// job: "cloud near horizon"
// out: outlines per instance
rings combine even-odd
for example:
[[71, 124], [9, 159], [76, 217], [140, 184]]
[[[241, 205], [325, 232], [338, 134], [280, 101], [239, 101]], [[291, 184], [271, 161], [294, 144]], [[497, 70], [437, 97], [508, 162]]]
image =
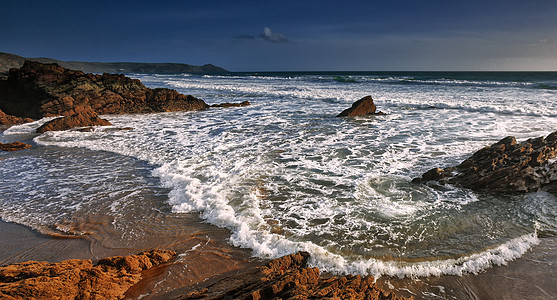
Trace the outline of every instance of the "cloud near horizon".
[[255, 36], [250, 34], [241, 34], [234, 37], [235, 39], [244, 40], [252, 40], [261, 39], [261, 40], [273, 43], [285, 43], [289, 42], [287, 38], [282, 34], [280, 33], [274, 32], [268, 27], [264, 27], [263, 31], [259, 36]]
[[261, 37], [265, 40], [269, 42], [276, 43], [283, 43], [288, 42], [288, 40], [284, 35], [280, 33], [274, 32], [268, 27], [265, 27], [263, 32], [261, 35]]

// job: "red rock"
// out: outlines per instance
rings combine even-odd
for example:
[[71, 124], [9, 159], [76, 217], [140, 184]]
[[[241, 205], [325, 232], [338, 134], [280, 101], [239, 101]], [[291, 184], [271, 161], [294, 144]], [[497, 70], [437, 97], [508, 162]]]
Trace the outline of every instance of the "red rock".
[[0, 125], [12, 125], [25, 123], [32, 122], [33, 120], [29, 118], [27, 118], [17, 117], [12, 115], [8, 115], [1, 110], [0, 111]]
[[108, 126], [112, 125], [109, 121], [99, 118], [95, 112], [90, 110], [70, 116], [58, 118], [52, 120], [47, 122], [41, 126], [35, 131], [38, 133], [43, 133], [47, 131], [60, 131], [70, 129], [76, 127], [103, 126]]
[[376, 112], [376, 107], [371, 96], [367, 96], [353, 103], [351, 107], [341, 112], [337, 117], [356, 116], [370, 115], [379, 114], [384, 114], [381, 112]]
[[324, 299], [404, 299], [381, 289], [375, 285], [373, 276], [350, 276], [321, 278], [318, 268], [310, 268], [306, 266], [309, 254], [305, 252], [298, 252], [271, 261], [266, 265], [259, 267], [247, 269], [217, 278], [183, 293], [173, 299]]
[[5, 143], [0, 143], [0, 150], [5, 151], [16, 151], [31, 148], [31, 145], [26, 144], [21, 142], [11, 142], [13, 143], [9, 143], [3, 144]]
[[134, 255], [102, 259], [94, 267], [91, 260], [70, 260], [54, 263], [32, 261], [0, 267], [0, 299], [122, 299], [126, 290], [141, 279], [141, 272], [154, 266], [167, 262], [175, 257], [176, 253], [165, 250], [151, 250]]

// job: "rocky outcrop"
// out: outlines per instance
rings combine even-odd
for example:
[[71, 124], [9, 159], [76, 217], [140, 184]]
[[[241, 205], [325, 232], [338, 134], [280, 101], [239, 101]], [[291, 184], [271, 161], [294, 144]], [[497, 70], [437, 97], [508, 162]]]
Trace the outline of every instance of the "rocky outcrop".
[[538, 190], [544, 186], [557, 181], [557, 131], [544, 138], [542, 137], [531, 139], [518, 143], [514, 137], [509, 136], [490, 146], [481, 149], [457, 166], [443, 169], [435, 168], [428, 171], [419, 178], [413, 179], [414, 183], [423, 183], [433, 181], [443, 184], [449, 184], [479, 191], [511, 193], [516, 192], [530, 192]]
[[193, 291], [189, 291], [173, 299], [394, 299], [403, 299], [389, 292], [380, 289], [375, 285], [373, 276], [352, 276], [321, 278], [318, 268], [310, 268], [306, 266], [309, 256], [308, 252], [299, 252], [270, 261], [267, 265], [234, 273], [197, 287]]
[[140, 280], [142, 271], [163, 263], [167, 262], [176, 256], [175, 252], [163, 250], [152, 250], [134, 255], [113, 257], [100, 260], [95, 266], [90, 260], [68, 260], [57, 263], [41, 262], [26, 262], [0, 267], [0, 299], [117, 299], [121, 299], [128, 288]]
[[209, 107], [205, 102], [190, 95], [183, 95], [174, 90], [163, 88], [151, 89], [144, 86], [139, 80], [129, 78], [122, 75], [106, 74], [87, 74], [81, 71], [76, 71], [63, 68], [56, 64], [43, 64], [36, 62], [26, 61], [20, 69], [11, 69], [7, 80], [0, 80], [0, 109], [6, 114], [21, 118], [38, 119], [43, 117], [60, 116], [69, 116], [92, 110], [98, 114], [147, 113], [205, 109]]
[[31, 148], [31, 145], [25, 143], [19, 142], [13, 142], [11, 143], [0, 143], [0, 150], [5, 151], [16, 151]]
[[371, 96], [367, 96], [353, 103], [351, 107], [341, 112], [337, 117], [349, 117], [354, 116], [375, 115], [381, 115], [385, 114], [381, 112], [376, 112], [376, 107]]
[[65, 117], [58, 118], [51, 120], [47, 122], [41, 126], [35, 131], [38, 133], [43, 133], [49, 131], [59, 131], [66, 130], [77, 127], [104, 126], [108, 126], [113, 125], [107, 120], [99, 118], [95, 112], [89, 110], [84, 112]]
[[214, 104], [210, 106], [212, 107], [222, 108], [237, 107], [248, 106], [252, 104], [248, 101], [244, 101], [240, 103], [227, 103], [229, 102], [218, 104]]
[[1, 109], [0, 112], [0, 125], [10, 125], [26, 123], [34, 121], [33, 120], [29, 118], [25, 118], [19, 117], [14, 116], [5, 114]]

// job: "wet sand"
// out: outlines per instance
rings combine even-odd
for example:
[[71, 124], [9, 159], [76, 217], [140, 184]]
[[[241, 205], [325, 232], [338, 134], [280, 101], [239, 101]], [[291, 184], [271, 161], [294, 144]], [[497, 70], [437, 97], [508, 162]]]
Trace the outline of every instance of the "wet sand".
[[400, 296], [413, 296], [417, 299], [532, 299], [557, 299], [557, 238], [551, 238], [540, 238], [540, 244], [536, 245], [522, 257], [510, 262], [506, 265], [493, 267], [480, 274], [470, 274], [462, 276], [446, 276], [415, 279], [381, 278], [377, 281], [380, 287], [393, 289]]

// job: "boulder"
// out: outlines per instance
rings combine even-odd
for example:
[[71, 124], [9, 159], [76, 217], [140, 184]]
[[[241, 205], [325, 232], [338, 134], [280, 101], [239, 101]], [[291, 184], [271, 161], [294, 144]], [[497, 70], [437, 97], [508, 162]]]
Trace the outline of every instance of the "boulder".
[[414, 183], [424, 183], [434, 181], [443, 184], [449, 184], [479, 191], [508, 193], [537, 191], [544, 186], [557, 181], [557, 131], [544, 138], [542, 137], [531, 139], [518, 143], [514, 137], [509, 136], [490, 146], [483, 148], [464, 161], [460, 165], [446, 168], [435, 168], [428, 171], [419, 178], [413, 179]]
[[39, 119], [43, 117], [62, 116], [71, 116], [91, 109], [98, 114], [112, 114], [145, 113], [205, 109], [209, 107], [205, 102], [190, 95], [183, 95], [174, 90], [163, 88], [152, 89], [144, 86], [139, 80], [129, 78], [123, 75], [107, 74], [87, 74], [83, 72], [63, 68], [56, 64], [44, 64], [27, 60], [20, 69], [10, 69], [7, 80], [0, 80], [0, 109], [9, 115], [22, 118]]
[[18, 299], [122, 299], [125, 292], [142, 278], [141, 272], [171, 260], [176, 256], [176, 252], [164, 250], [150, 250], [135, 255], [114, 257], [100, 260], [95, 266], [90, 260], [73, 259], [56, 263], [32, 261], [10, 265], [0, 267], [0, 299]]
[[333, 277], [321, 278], [319, 269], [306, 267], [309, 253], [305, 252], [298, 252], [274, 260], [263, 266], [236, 271], [231, 274], [226, 275], [196, 286], [192, 289], [183, 293], [173, 299], [393, 299], [404, 299], [377, 287], [372, 276], [363, 277], [358, 275], [354, 276], [350, 275], [339, 277]]
[[381, 112], [376, 112], [376, 107], [371, 96], [367, 96], [353, 103], [351, 107], [341, 112], [337, 117], [345, 117], [371, 115], [381, 115], [385, 114]]
[[214, 104], [210, 106], [212, 107], [227, 108], [231, 107], [235, 107], [248, 106], [252, 104], [248, 101], [244, 101], [240, 103], [227, 103], [229, 102], [218, 104]]
[[107, 120], [99, 118], [95, 112], [89, 110], [84, 112], [78, 113], [71, 116], [63, 117], [54, 119], [47, 122], [41, 126], [35, 131], [38, 133], [43, 133], [49, 131], [59, 131], [66, 130], [77, 127], [104, 126], [108, 126], [113, 125]]
[[27, 143], [17, 142], [14, 142], [10, 143], [0, 143], [0, 150], [5, 151], [16, 151], [31, 148], [31, 145], [25, 144]]

